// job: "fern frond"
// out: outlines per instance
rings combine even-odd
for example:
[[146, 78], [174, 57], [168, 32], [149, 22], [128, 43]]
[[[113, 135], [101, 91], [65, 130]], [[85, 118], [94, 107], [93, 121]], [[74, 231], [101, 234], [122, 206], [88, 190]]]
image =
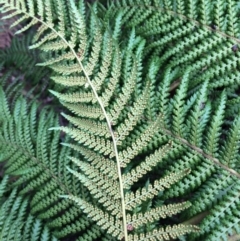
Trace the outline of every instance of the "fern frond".
[[[203, 231], [197, 235], [195, 236], [199, 236], [198, 238], [194, 238], [194, 240], [200, 240], [203, 238], [212, 240], [222, 238], [227, 239], [229, 233], [231, 234], [238, 229], [239, 217], [239, 208], [237, 204], [239, 199], [239, 195], [236, 195], [236, 192], [234, 187], [233, 189], [231, 189], [227, 190], [228, 195], [221, 200], [219, 205], [212, 209], [209, 216], [205, 218], [205, 219], [202, 223]], [[222, 227], [225, 232], [223, 237], [223, 232], [220, 230], [218, 226], [221, 221], [222, 218], [224, 218], [223, 227]], [[235, 188], [236, 187], [238, 191], [239, 189], [239, 180], [236, 180]], [[209, 228], [211, 228], [211, 230], [209, 233]]]
[[159, 220], [161, 218], [167, 218], [165, 217], [169, 216], [169, 211], [170, 209], [172, 213], [171, 214], [173, 215], [179, 212], [181, 212], [180, 209], [182, 209], [183, 210], [188, 208], [192, 205], [189, 203], [183, 203], [179, 204], [175, 204], [175, 205], [170, 204], [162, 207], [158, 207], [151, 210], [147, 212], [143, 215], [142, 213], [136, 214], [134, 214], [131, 218], [129, 217], [128, 223], [133, 225], [134, 228], [138, 228], [141, 226], [145, 225], [149, 222], [151, 222]]
[[182, 111], [184, 102], [183, 99], [184, 98], [185, 98], [187, 90], [188, 78], [188, 76], [189, 74], [187, 70], [181, 81], [181, 84], [177, 94], [176, 95], [173, 105], [174, 105], [173, 114], [173, 123], [172, 125], [174, 129], [173, 130], [176, 134], [183, 137], [183, 132], [187, 133], [186, 132], [186, 128], [183, 123], [184, 123], [185, 115], [187, 113]]
[[29, 206], [29, 200], [26, 198], [16, 197], [18, 192], [16, 188], [11, 190], [9, 197], [4, 197], [3, 193], [5, 196], [7, 192], [6, 187], [9, 181], [6, 175], [2, 181], [1, 180], [0, 187], [1, 192], [0, 195], [1, 206], [0, 211], [0, 236], [2, 240], [24, 240], [28, 241], [32, 240], [47, 241], [57, 241], [58, 239], [52, 235], [47, 227], [38, 219], [27, 213], [27, 209]]
[[[44, 219], [53, 219], [61, 210], [67, 213], [71, 206], [78, 205], [98, 226], [93, 228], [99, 236], [99, 229], [107, 232], [103, 239], [148, 240], [165, 240], [196, 231], [196, 227], [180, 225], [165, 228], [160, 215], [172, 217], [173, 213], [163, 203], [161, 211], [152, 201], [156, 199], [159, 203], [170, 202], [175, 198], [193, 201], [194, 205], [187, 211], [188, 204], [173, 205], [174, 213], [184, 212], [185, 217], [189, 219], [185, 224], [200, 223], [199, 217], [203, 217], [201, 232], [189, 236], [191, 240], [212, 240], [220, 237], [219, 230], [213, 231], [208, 228], [213, 223], [213, 229], [217, 224], [223, 224], [226, 239], [234, 224], [238, 224], [238, 187], [233, 183], [240, 177], [238, 156], [239, 152], [238, 115], [233, 123], [232, 113], [239, 113], [239, 102], [231, 100], [238, 96], [239, 78], [238, 25], [236, 2], [230, 0], [225, 3], [221, 1], [191, 0], [182, 1], [120, 0], [115, 2], [108, 8], [96, 3], [91, 11], [85, 8], [82, 0], [79, 4], [79, 9], [72, 0], [67, 4], [62, 0], [53, 2], [49, 0], [39, 1], [14, 1], [2, 2], [5, 12], [12, 10], [18, 12], [22, 21], [28, 20], [21, 32], [37, 21], [44, 26], [39, 28], [32, 48], [40, 48], [45, 52], [43, 65], [51, 68], [54, 73], [53, 81], [64, 86], [62, 91], [51, 91], [71, 113], [64, 114], [70, 126], [51, 128], [62, 131], [73, 139], [62, 146], [69, 157], [59, 168], [53, 162], [50, 167], [54, 174], [40, 174], [42, 167], [38, 167], [32, 162], [25, 166], [29, 158], [16, 150], [8, 150], [2, 157], [11, 159], [7, 166], [9, 172], [26, 172], [26, 179], [20, 178], [15, 185], [38, 179], [25, 185], [24, 194], [32, 188], [37, 189], [44, 183], [49, 182], [52, 175], [57, 181], [62, 175], [68, 188], [61, 188], [66, 196], [56, 191], [53, 199], [50, 193], [55, 189], [46, 185], [45, 192], [34, 199], [33, 212]], [[20, 108], [18, 102], [15, 111], [8, 122], [3, 123], [4, 131], [0, 140], [9, 140], [14, 143], [21, 141], [20, 148], [29, 145], [27, 152], [36, 154], [36, 158], [47, 163], [50, 155], [56, 161], [58, 154], [45, 151], [50, 140], [57, 144], [57, 135], [46, 131], [45, 127], [57, 125], [55, 119], [49, 115], [48, 125], [39, 124], [39, 129], [34, 128], [28, 133], [29, 122], [25, 107]], [[83, 216], [84, 221], [76, 224], [80, 233], [84, 224], [89, 225], [86, 216]], [[136, 229], [131, 224], [133, 216], [141, 219]], [[29, 141], [33, 135], [37, 135], [37, 147]], [[56, 236], [63, 237], [67, 232], [66, 225]], [[38, 206], [41, 195], [48, 196], [45, 202]], [[169, 149], [164, 147], [170, 140], [173, 144]], [[16, 125], [16, 119], [20, 114], [23, 119]], [[210, 207], [213, 211], [205, 218], [205, 214]], [[71, 181], [78, 185], [74, 190], [71, 186]], [[229, 194], [226, 198], [221, 194], [222, 190]], [[61, 201], [57, 198], [58, 194], [66, 198]], [[12, 132], [16, 127], [17, 136]], [[179, 214], [178, 221], [183, 220]], [[234, 106], [226, 110], [234, 102]], [[47, 208], [51, 212], [44, 213]], [[55, 227], [54, 219], [51, 224]]]

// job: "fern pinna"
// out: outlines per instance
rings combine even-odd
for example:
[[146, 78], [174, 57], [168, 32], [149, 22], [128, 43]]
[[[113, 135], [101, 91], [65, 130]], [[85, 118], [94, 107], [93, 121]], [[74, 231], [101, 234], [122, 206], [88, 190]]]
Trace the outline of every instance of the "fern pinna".
[[[61, 92], [50, 90], [70, 112], [61, 114], [70, 122], [69, 126], [50, 128], [63, 131], [74, 140], [63, 143], [63, 147], [70, 147], [76, 156], [66, 156], [66, 168], [74, 180], [81, 183], [76, 194], [63, 193], [59, 196], [68, 202], [73, 201], [88, 217], [109, 234], [105, 239], [130, 240], [169, 240], [177, 237], [182, 240], [186, 239], [183, 235], [191, 232], [186, 240], [238, 240], [240, 230], [239, 217], [239, 100], [238, 94], [239, 78], [239, 59], [238, 45], [239, 39], [238, 6], [236, 1], [181, 0], [177, 1], [131, 0], [114, 1], [105, 6], [95, 2], [90, 9], [85, 7], [84, 2], [40, 0], [36, 1], [29, 0], [1, 1], [1, 12], [8, 13], [7, 17], [20, 15], [14, 25], [23, 22], [23, 28], [16, 33], [24, 32], [37, 23], [37, 32], [30, 48], [38, 48], [44, 52], [44, 62], [38, 65], [50, 67], [53, 71], [52, 80], [61, 87]], [[169, 217], [174, 220], [179, 212], [183, 214], [176, 219], [183, 224], [166, 227], [163, 218]], [[192, 201], [192, 206], [186, 201], [176, 204], [175, 198]], [[192, 224], [200, 223], [200, 232]], [[82, 193], [87, 188], [88, 194]]]

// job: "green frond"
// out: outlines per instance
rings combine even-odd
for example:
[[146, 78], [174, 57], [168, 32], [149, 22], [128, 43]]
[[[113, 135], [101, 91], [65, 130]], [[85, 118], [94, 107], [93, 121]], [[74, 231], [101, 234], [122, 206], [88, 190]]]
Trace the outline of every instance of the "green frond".
[[[205, 143], [206, 148], [206, 152], [212, 155], [213, 155], [218, 152], [219, 146], [220, 130], [221, 127], [223, 123], [225, 103], [226, 103], [226, 96], [224, 92], [223, 92], [221, 96], [221, 97], [218, 109], [217, 109], [215, 114], [212, 118], [209, 129], [208, 134], [206, 138], [206, 145]], [[217, 156], [217, 154], [214, 155]]]
[[85, 146], [87, 146], [91, 149], [95, 151], [99, 151], [101, 153], [105, 155], [114, 155], [113, 149], [110, 141], [105, 139], [106, 138], [99, 137], [86, 132], [80, 130], [76, 128], [60, 127], [56, 128], [52, 128], [49, 130], [58, 130], [56, 129], [63, 131], [69, 135], [75, 140], [79, 143], [81, 143]]
[[91, 133], [94, 134], [98, 134], [96, 135], [102, 136], [107, 138], [111, 136], [108, 130], [108, 128], [106, 124], [102, 122], [98, 122], [86, 119], [74, 117], [72, 117], [68, 115], [62, 114], [69, 122], [78, 127], [78, 128]]
[[211, 2], [206, 0], [200, 0], [200, 6], [201, 22], [206, 25], [210, 25], [212, 21], [211, 20], [211, 12], [210, 12], [212, 9]]
[[231, 0], [228, 0], [227, 3], [227, 21], [228, 25], [227, 32], [228, 34], [237, 38], [239, 37], [239, 23], [236, 15], [236, 2]]
[[[60, 50], [64, 50], [68, 47], [66, 43], [62, 40], [58, 40], [50, 41], [46, 43], [45, 39], [44, 42], [40, 43], [41, 47], [40, 45], [41, 50], [43, 50], [45, 52], [49, 52], [54, 50], [56, 51]], [[35, 39], [33, 40], [37, 41], [38, 39], [35, 34]], [[32, 48], [35, 48], [35, 45], [31, 46], [33, 47], [30, 46], [30, 50]], [[52, 36], [50, 36], [50, 39], [56, 39]], [[42, 31], [46, 30], [45, 29], [43, 30]], [[48, 28], [46, 27], [47, 30]], [[40, 29], [39, 32], [41, 31]], [[44, 26], [43, 24], [42, 26]]]
[[129, 134], [134, 128], [140, 120], [146, 106], [149, 95], [149, 85], [146, 85], [146, 86], [143, 93], [142, 94], [136, 101], [133, 105], [131, 109], [129, 111], [123, 123], [121, 123], [118, 127], [116, 131], [117, 135], [117, 144], [120, 145]]
[[[84, 162], [77, 161], [76, 159], [72, 159], [72, 161], [77, 162], [80, 168], [81, 167], [85, 174], [81, 174], [77, 172], [70, 169], [69, 170], [72, 174], [76, 176], [90, 191], [93, 195], [96, 194], [98, 195], [98, 198], [102, 195], [111, 198], [118, 198], [119, 192], [117, 182], [110, 177], [105, 175], [102, 175], [100, 171], [96, 168], [90, 165], [84, 164]], [[98, 175], [97, 177], [93, 177], [95, 172], [99, 174]]]
[[231, 129], [229, 132], [227, 139], [222, 147], [220, 160], [228, 166], [233, 168], [237, 167], [235, 166], [238, 162], [238, 158], [239, 144], [239, 118], [238, 116], [235, 120]]
[[131, 94], [133, 94], [137, 76], [136, 77], [137, 69], [136, 63], [135, 63], [130, 71], [131, 71], [130, 76], [128, 76], [127, 81], [127, 83], [123, 86], [122, 91], [116, 98], [116, 100], [112, 106], [110, 106], [109, 115], [112, 122], [115, 123], [118, 119], [121, 113], [125, 107], [128, 101], [130, 100]]
[[37, 64], [39, 66], [48, 66], [53, 65], [59, 62], [63, 61], [65, 62], [67, 60], [73, 60], [74, 58], [74, 57], [71, 52], [66, 52], [68, 53], [65, 53], [49, 60], [45, 62]]
[[[100, 170], [101, 173], [107, 175], [111, 178], [113, 179], [117, 179], [116, 169], [117, 169], [116, 163], [100, 155], [100, 154], [88, 149], [89, 148], [85, 148], [82, 146], [80, 146], [64, 143], [61, 144], [69, 147], [77, 151], [83, 155], [89, 163], [90, 161], [94, 167]], [[77, 161], [76, 159], [73, 160], [75, 160]], [[76, 164], [78, 165], [77, 162]], [[79, 162], [79, 159], [78, 161]], [[100, 160], [102, 161], [99, 161]]]
[[146, 145], [156, 133], [155, 134], [156, 127], [157, 129], [160, 125], [162, 118], [161, 116], [158, 116], [156, 120], [148, 125], [146, 129], [140, 134], [133, 144], [126, 149], [119, 153], [120, 163], [122, 167], [125, 167], [127, 163], [129, 163], [135, 156], [139, 154]]
[[186, 113], [185, 113], [182, 111], [184, 102], [184, 99], [186, 96], [188, 81], [189, 71], [186, 71], [185, 74], [182, 79], [181, 82], [180, 88], [179, 88], [173, 103], [174, 107], [173, 112], [173, 131], [179, 136], [184, 137], [183, 132], [186, 133], [186, 126], [184, 126], [184, 122]]
[[[236, 195], [236, 191], [234, 187], [233, 189], [228, 190], [228, 195], [222, 199], [220, 205], [219, 205], [212, 209], [209, 216], [203, 221], [201, 225], [203, 229], [202, 232], [196, 235], [198, 238], [193, 240], [200, 240], [204, 237], [206, 239], [214, 240], [215, 239], [220, 239], [222, 238], [226, 240], [228, 238], [228, 234], [231, 234], [238, 229], [238, 225], [233, 225], [239, 223], [239, 209], [237, 205], [239, 199], [239, 195]], [[220, 230], [219, 224], [223, 217], [224, 221], [225, 222], [222, 222], [224, 233]], [[237, 180], [235, 185], [238, 185], [237, 189], [239, 194], [239, 181]], [[210, 227], [211, 231], [209, 232]]]
[[57, 97], [62, 101], [64, 101], [70, 103], [84, 103], [95, 102], [95, 100], [94, 96], [92, 92], [79, 92], [68, 94], [62, 94], [52, 90], [50, 90], [51, 93]]
[[55, 33], [52, 33], [52, 32], [48, 34], [42, 38], [42, 39], [30, 46], [29, 45], [29, 49], [33, 49], [37, 48], [41, 46], [45, 43], [50, 40], [53, 40], [57, 38], [59, 36]]
[[51, 234], [49, 229], [38, 219], [32, 216], [27, 210], [29, 206], [29, 201], [27, 198], [17, 197], [16, 196], [18, 192], [17, 189], [12, 189], [10, 195], [5, 197], [2, 195], [7, 193], [6, 186], [9, 181], [6, 175], [0, 184], [1, 194], [0, 199], [1, 203], [0, 212], [0, 238], [3, 240], [24, 240], [28, 241], [32, 240], [47, 241], [56, 241], [58, 240], [55, 236]]
[[77, 115], [81, 117], [85, 117], [93, 119], [98, 119], [98, 117], [101, 121], [104, 117], [104, 116], [100, 108], [100, 107], [77, 103], [71, 104], [73, 103], [67, 103], [63, 102], [62, 104], [66, 107], [72, 112]]
[[84, 77], [72, 76], [52, 76], [51, 78], [55, 83], [65, 86], [70, 86], [68, 87], [75, 86], [82, 86], [86, 84], [86, 81]]
[[200, 147], [202, 146], [203, 132], [210, 117], [208, 113], [210, 105], [208, 104], [207, 103], [207, 93], [208, 81], [207, 81], [205, 82], [204, 82], [200, 90], [199, 91], [197, 99], [193, 109], [191, 112], [189, 119], [190, 122], [192, 127], [190, 131], [190, 142], [196, 146]]
[[6, 98], [5, 96], [2, 88], [0, 88], [0, 100], [2, 113], [1, 114], [1, 118], [0, 120], [3, 121], [5, 119], [9, 119], [10, 117], [10, 113]]
[[[26, 223], [26, 229], [24, 223], [25, 213], [22, 215], [14, 213], [9, 219], [9, 223], [4, 230], [4, 236], [16, 234], [18, 236], [17, 240], [31, 240], [39, 237], [39, 240], [57, 240], [56, 237], [65, 237], [71, 234], [83, 231], [91, 224], [86, 218], [82, 217], [82, 221], [72, 220], [69, 222], [64, 222], [65, 216], [74, 213], [75, 217], [79, 217], [83, 214], [68, 202], [59, 198], [59, 196], [68, 190], [76, 194], [80, 191], [73, 188], [69, 174], [67, 169], [61, 167], [62, 163], [68, 165], [70, 161], [65, 162], [65, 157], [71, 154], [71, 149], [64, 147], [59, 151], [59, 132], [49, 132], [50, 126], [58, 124], [56, 119], [51, 111], [42, 110], [40, 116], [38, 116], [38, 106], [35, 102], [30, 108], [21, 97], [17, 102], [12, 114], [9, 108], [9, 119], [5, 118], [1, 120], [1, 125], [6, 126], [0, 133], [0, 148], [2, 161], [8, 161], [6, 167], [6, 172], [19, 178], [14, 182], [14, 186], [21, 186], [21, 190], [17, 196], [24, 195], [31, 193], [31, 198], [26, 202], [31, 211], [31, 215], [35, 215]], [[43, 219], [48, 222], [55, 223], [51, 232], [42, 223]], [[15, 190], [11, 196], [12, 200], [18, 200], [19, 206], [22, 199], [17, 199]], [[8, 227], [11, 223], [15, 224], [12, 227], [13, 232], [8, 234]], [[6, 204], [3, 209], [7, 212], [11, 209]], [[21, 224], [22, 225], [17, 234], [15, 229]], [[3, 106], [1, 106], [1, 115], [3, 112]], [[63, 228], [59, 233], [59, 227]], [[3, 149], [2, 146], [9, 147]], [[8, 205], [12, 205], [9, 200]], [[25, 228], [25, 233], [21, 232]], [[0, 217], [4, 218], [3, 213]], [[36, 215], [39, 219], [35, 220]], [[56, 188], [61, 186], [61, 189]]]

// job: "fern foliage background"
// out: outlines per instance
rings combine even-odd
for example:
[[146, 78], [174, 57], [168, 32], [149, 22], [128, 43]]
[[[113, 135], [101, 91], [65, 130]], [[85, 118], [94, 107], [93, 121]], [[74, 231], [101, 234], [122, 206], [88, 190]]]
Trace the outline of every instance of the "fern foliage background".
[[[19, 45], [13, 42], [12, 47], [0, 54], [3, 68], [10, 68], [13, 59], [15, 69], [2, 75], [2, 88], [0, 92], [0, 156], [4, 166], [4, 177], [1, 183], [2, 192], [0, 220], [9, 213], [9, 220], [0, 228], [2, 237], [12, 237], [8, 240], [34, 237], [38, 240], [174, 240], [240, 240], [239, 129], [240, 125], [239, 108], [239, 5], [238, 1], [176, 0], [119, 0], [103, 4], [95, 2], [88, 6], [83, 1], [63, 0], [26, 0], [6, 1], [0, 0], [1, 12], [5, 14], [5, 18], [18, 17], [14, 24], [24, 26], [16, 33], [35, 32], [30, 48], [37, 56], [29, 72], [24, 59], [26, 55], [17, 54], [14, 61], [14, 54], [28, 45], [29, 36]], [[21, 88], [8, 88], [9, 73], [15, 70], [29, 73], [24, 76]], [[47, 82], [46, 88], [61, 102], [44, 103], [42, 95], [46, 98], [47, 93], [38, 89]], [[9, 185], [5, 175], [9, 175]], [[11, 86], [17, 86], [14, 80]], [[16, 233], [16, 227], [21, 227]], [[3, 56], [10, 56], [10, 60]]]

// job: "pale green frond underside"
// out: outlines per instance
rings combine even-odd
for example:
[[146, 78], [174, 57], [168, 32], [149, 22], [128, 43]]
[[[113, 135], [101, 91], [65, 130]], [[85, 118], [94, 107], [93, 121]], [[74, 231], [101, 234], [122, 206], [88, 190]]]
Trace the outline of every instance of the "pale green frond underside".
[[142, 162], [128, 173], [124, 175], [123, 174], [123, 179], [124, 187], [126, 188], [130, 186], [135, 182], [137, 182], [140, 178], [146, 174], [156, 166], [168, 152], [171, 148], [171, 143], [170, 143], [155, 151], [153, 154], [146, 158], [147, 159], [143, 162]]
[[49, 130], [61, 130], [68, 134], [69, 135], [75, 140], [79, 143], [82, 143], [83, 145], [88, 147], [105, 155], [115, 156], [114, 155], [114, 151], [113, 149], [110, 141], [104, 138], [93, 135], [75, 128], [61, 127], [57, 127], [59, 128], [52, 128]]
[[151, 210], [143, 214], [141, 214], [143, 213], [135, 214], [132, 216], [127, 216], [128, 220], [128, 223], [130, 223], [135, 227], [133, 228], [137, 228], [144, 225], [145, 224], [153, 222], [158, 220], [161, 218], [163, 219], [167, 217], [167, 216], [171, 216], [176, 214], [180, 212], [185, 209], [189, 208], [192, 205], [189, 203], [179, 203], [181, 204], [176, 204], [172, 205], [172, 204], [151, 209]]
[[151, 139], [156, 132], [155, 131], [160, 125], [162, 120], [162, 116], [158, 116], [156, 120], [147, 127], [147, 128], [140, 136], [132, 146], [130, 146], [125, 150], [119, 153], [120, 162], [122, 167], [125, 167], [127, 163], [129, 163], [131, 159], [135, 157]]
[[126, 208], [127, 210], [131, 210], [133, 208], [138, 204], [140, 204], [148, 199], [152, 199], [154, 196], [158, 195], [159, 192], [164, 190], [166, 188], [170, 188], [171, 185], [181, 179], [191, 171], [189, 170], [184, 170], [184, 171], [177, 173], [172, 173], [169, 175], [161, 179], [154, 181], [154, 184], [149, 184], [147, 188], [144, 188], [140, 190], [137, 190], [136, 193], [127, 193], [126, 196]]
[[171, 227], [167, 227], [166, 229], [162, 228], [161, 227], [158, 231], [157, 229], [151, 232], [144, 234], [136, 235], [138, 234], [133, 235], [129, 235], [129, 240], [132, 241], [136, 241], [136, 240], [140, 241], [151, 240], [155, 241], [164, 240], [175, 239], [179, 236], [184, 235], [188, 233], [194, 232], [198, 231], [195, 226], [192, 226], [192, 227], [188, 225], [187, 226], [183, 225], [178, 225]]
[[123, 235], [121, 227], [121, 223], [119, 220], [115, 220], [112, 216], [96, 207], [77, 197], [71, 196], [62, 196], [60, 197], [66, 198], [72, 200], [78, 204], [83, 211], [87, 214], [89, 218], [91, 218], [100, 226], [110, 234], [111, 234], [116, 237], [120, 240], [122, 239]]

